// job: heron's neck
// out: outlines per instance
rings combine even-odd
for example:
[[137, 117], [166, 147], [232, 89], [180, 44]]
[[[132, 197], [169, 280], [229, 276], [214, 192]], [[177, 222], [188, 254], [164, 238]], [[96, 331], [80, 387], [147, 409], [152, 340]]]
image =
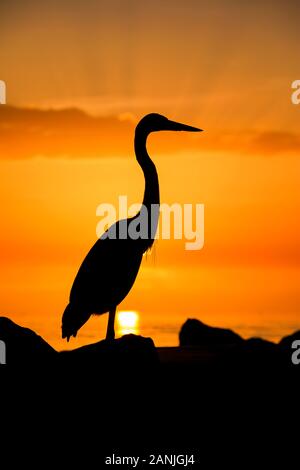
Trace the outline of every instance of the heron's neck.
[[147, 232], [148, 234], [147, 239], [143, 240], [142, 247], [143, 252], [144, 252], [151, 247], [154, 241], [158, 225], [160, 197], [159, 196], [159, 183], [156, 168], [149, 156], [146, 147], [146, 143], [148, 135], [146, 132], [137, 128], [135, 135], [135, 151], [137, 160], [143, 171], [145, 179], [145, 188], [142, 208], [137, 217], [141, 215], [143, 208], [146, 208], [146, 215], [141, 218], [146, 222]]
[[159, 184], [157, 172], [156, 168], [153, 162], [149, 156], [147, 151], [146, 144], [148, 134], [144, 131], [137, 129], [135, 135], [134, 146], [135, 144], [135, 152], [137, 160], [143, 171], [145, 179], [145, 188], [143, 202], [143, 204], [150, 212], [152, 204], [158, 204], [158, 206], [160, 202], [159, 191]]

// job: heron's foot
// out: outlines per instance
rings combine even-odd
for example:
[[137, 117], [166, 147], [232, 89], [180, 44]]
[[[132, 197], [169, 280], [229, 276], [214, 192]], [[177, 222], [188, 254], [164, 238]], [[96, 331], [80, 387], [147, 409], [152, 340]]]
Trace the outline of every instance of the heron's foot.
[[106, 342], [113, 342], [115, 339], [115, 332], [113, 331], [108, 331], [106, 337]]

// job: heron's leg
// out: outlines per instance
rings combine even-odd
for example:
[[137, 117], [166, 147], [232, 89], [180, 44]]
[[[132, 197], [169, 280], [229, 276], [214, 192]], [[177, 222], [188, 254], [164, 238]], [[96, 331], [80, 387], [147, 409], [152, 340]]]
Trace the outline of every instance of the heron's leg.
[[114, 340], [115, 336], [114, 324], [116, 311], [116, 307], [115, 307], [109, 311], [109, 316], [107, 330], [106, 336], [106, 340], [110, 340], [108, 341]]

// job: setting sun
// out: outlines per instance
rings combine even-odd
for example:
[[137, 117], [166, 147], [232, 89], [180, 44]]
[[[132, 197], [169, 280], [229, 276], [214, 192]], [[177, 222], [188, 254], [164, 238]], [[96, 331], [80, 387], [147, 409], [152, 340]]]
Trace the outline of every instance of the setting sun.
[[117, 316], [117, 318], [118, 332], [123, 335], [126, 334], [137, 334], [138, 332], [139, 314], [135, 311], [120, 311]]

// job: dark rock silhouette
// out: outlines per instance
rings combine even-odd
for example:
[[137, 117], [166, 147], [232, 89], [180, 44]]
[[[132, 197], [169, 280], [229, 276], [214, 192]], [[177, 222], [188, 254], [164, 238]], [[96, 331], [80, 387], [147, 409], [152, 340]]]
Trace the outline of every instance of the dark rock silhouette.
[[293, 364], [292, 357], [293, 353], [296, 349], [300, 349], [297, 347], [298, 348], [293, 347], [293, 343], [296, 341], [300, 341], [300, 330], [299, 330], [289, 335], [288, 335], [282, 338], [279, 343], [278, 346], [282, 353], [286, 364], [296, 373], [300, 374], [300, 365], [298, 364]]
[[[296, 333], [284, 339], [278, 344], [259, 338], [244, 339], [233, 331], [226, 329], [211, 327], [196, 319], [189, 319], [183, 324], [179, 335], [181, 350], [178, 348], [176, 360], [176, 366], [182, 365], [191, 367], [193, 365], [201, 366], [201, 370], [212, 371], [224, 374], [230, 373], [231, 379], [237, 380], [237, 376], [252, 377], [257, 379], [265, 374], [274, 377], [292, 367], [291, 356], [291, 344], [294, 339], [300, 338], [300, 334]], [[296, 372], [300, 371], [300, 366]]]
[[81, 363], [87, 366], [96, 364], [98, 368], [120, 368], [125, 366], [128, 371], [131, 368], [135, 369], [141, 365], [145, 368], [158, 365], [159, 361], [158, 354], [152, 339], [130, 334], [117, 339], [112, 342], [105, 340], [69, 351], [58, 352], [54, 349], [42, 338], [30, 329], [19, 326], [11, 320], [5, 317], [0, 317], [0, 340], [4, 341], [6, 346], [6, 363], [10, 365], [24, 365], [33, 366], [37, 364], [57, 364], [68, 365], [73, 364], [78, 365]]
[[[243, 339], [233, 331], [209, 326], [198, 320], [187, 319], [180, 331], [180, 347], [160, 347], [156, 348], [151, 338], [134, 335], [127, 335], [112, 341], [105, 340], [69, 351], [58, 352], [32, 330], [21, 327], [6, 317], [0, 317], [0, 340], [4, 341], [6, 346], [6, 364], [14, 365], [38, 366], [40, 371], [46, 371], [49, 365], [61, 366], [65, 379], [71, 381], [79, 375], [74, 375], [73, 379], [67, 371], [69, 367], [75, 368], [87, 382], [95, 382], [104, 383], [105, 377], [133, 372], [134, 377], [143, 375], [155, 383], [168, 380], [176, 386], [177, 381], [195, 383], [200, 380], [202, 384], [211, 382], [212, 377], [221, 377], [239, 382], [241, 376], [252, 381], [252, 385], [269, 375], [277, 380], [281, 372], [288, 372], [291, 377], [299, 376], [300, 367], [291, 363], [291, 343], [299, 337], [299, 331], [285, 338], [278, 344], [258, 338]], [[89, 372], [91, 366], [93, 373]]]
[[5, 317], [0, 317], [0, 340], [4, 341], [6, 346], [6, 360], [7, 364], [17, 365], [29, 364], [27, 365], [43, 362], [43, 363], [50, 362], [56, 359], [57, 353], [47, 342], [30, 329], [19, 326], [11, 320]]
[[[230, 456], [229, 467], [237, 450], [255, 457], [254, 468], [257, 462], [261, 462], [261, 449], [266, 447], [266, 435], [271, 438], [265, 467], [269, 469], [270, 455], [278, 459], [277, 447], [282, 450], [281, 431], [290, 438], [298, 433], [288, 433], [297, 406], [299, 383], [297, 378], [299, 367], [281, 369], [282, 348], [278, 345], [256, 338], [238, 341], [235, 345], [218, 347], [213, 339], [210, 345], [208, 340], [205, 346], [183, 346], [171, 348], [155, 348], [151, 339], [132, 335], [128, 335], [111, 342], [103, 341], [67, 352], [56, 352], [32, 331], [21, 327], [5, 318], [0, 318], [0, 338], [6, 341], [8, 346], [15, 349], [13, 365], [32, 355], [38, 356], [41, 360], [31, 375], [25, 366], [11, 374], [7, 373], [8, 366], [0, 367], [0, 371], [10, 377], [2, 381], [2, 394], [6, 386], [14, 398], [11, 404], [2, 396], [3, 405], [9, 412], [9, 424], [13, 423], [12, 429], [6, 424], [5, 429], [10, 431], [9, 442], [16, 442], [16, 432], [22, 443], [28, 438], [29, 442], [21, 454], [22, 462], [34, 442], [34, 453], [38, 447], [45, 455], [58, 453], [53, 464], [67, 455], [67, 466], [73, 456], [79, 461], [87, 462], [87, 456], [93, 457], [87, 465], [92, 467], [100, 455], [103, 463], [103, 455], [111, 455], [116, 449], [126, 448], [126, 456], [141, 448], [141, 456], [147, 446], [150, 452], [160, 452], [164, 449], [187, 449], [201, 457], [201, 463], [208, 461], [204, 468], [224, 467], [226, 455]], [[53, 369], [42, 358], [52, 358], [55, 364]], [[237, 452], [236, 462], [240, 467], [241, 457]], [[222, 459], [215, 465], [214, 455]], [[33, 441], [31, 428], [37, 430]], [[254, 454], [257, 441], [261, 447]], [[169, 360], [161, 361], [166, 352]], [[271, 432], [280, 439], [274, 441]], [[22, 447], [18, 447], [15, 452], [20, 453]], [[297, 451], [296, 437], [293, 445]]]
[[300, 330], [299, 330], [289, 335], [284, 337], [280, 340], [279, 345], [280, 348], [290, 353], [291, 353], [292, 349], [292, 343], [297, 340], [299, 341], [300, 339]]
[[208, 326], [199, 320], [195, 319], [188, 319], [183, 325], [181, 329], [179, 334], [180, 346], [199, 346], [228, 345], [232, 345], [239, 344], [244, 341], [240, 336], [232, 331], [232, 330]]
[[152, 339], [132, 334], [128, 334], [112, 341], [105, 340], [69, 351], [64, 351], [60, 353], [60, 359], [65, 363], [73, 363], [82, 362], [86, 364], [96, 364], [99, 368], [99, 364], [103, 367], [109, 366], [118, 368], [124, 366], [127, 368], [135, 368], [139, 366], [145, 367], [158, 365], [159, 361], [158, 355]]
[[277, 344], [260, 338], [250, 338], [241, 342], [233, 347], [225, 351], [223, 355], [219, 358], [218, 365], [220, 369], [229, 370], [239, 371], [239, 374], [257, 374], [278, 372], [284, 365], [284, 358]]

